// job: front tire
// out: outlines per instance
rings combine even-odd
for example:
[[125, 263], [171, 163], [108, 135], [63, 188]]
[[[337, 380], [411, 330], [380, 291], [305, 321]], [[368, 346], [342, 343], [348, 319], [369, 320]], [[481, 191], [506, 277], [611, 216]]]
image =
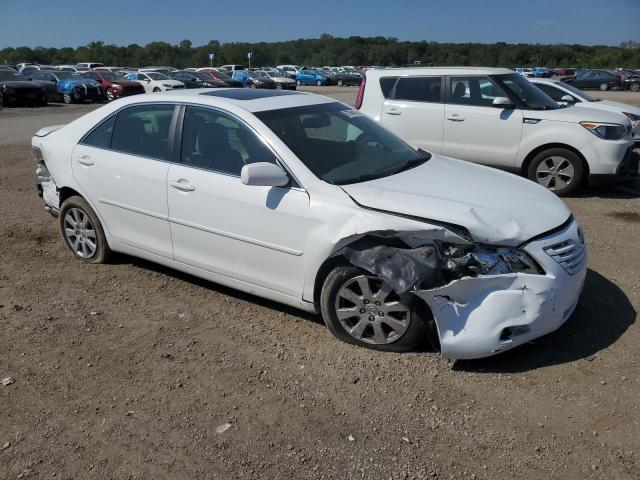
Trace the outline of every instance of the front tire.
[[341, 87], [345, 84], [344, 83], [343, 80], [339, 79], [337, 82], [337, 85]]
[[113, 88], [107, 88], [105, 93], [107, 101], [113, 101], [115, 98]]
[[608, 83], [604, 82], [599, 85], [599, 89], [600, 91], [604, 91], [608, 90], [609, 86]]
[[640, 83], [636, 82], [630, 84], [629, 89], [634, 92], [636, 92], [640, 91]]
[[69, 93], [65, 93], [63, 96], [63, 102], [66, 104], [70, 104], [74, 103], [74, 99], [73, 95]]
[[161, 92], [161, 89], [158, 87], [154, 87], [153, 89], [153, 93], [156, 93]]
[[61, 232], [67, 246], [73, 253], [76, 258], [88, 263], [104, 263], [111, 253], [103, 229], [97, 216], [86, 200], [78, 196], [73, 196], [65, 200], [60, 211], [59, 219]]
[[376, 350], [398, 352], [413, 351], [426, 343], [429, 331], [427, 321], [423, 319], [416, 304], [417, 300], [410, 294], [399, 295], [380, 279], [354, 266], [342, 266], [336, 268], [329, 273], [324, 282], [320, 298], [321, 313], [327, 327], [337, 338], [348, 343]]
[[567, 149], [561, 148], [552, 148], [543, 151], [536, 155], [529, 166], [527, 173], [528, 178], [548, 189], [560, 196], [568, 195], [576, 190], [581, 184], [584, 178], [585, 169], [582, 160], [573, 152]]
[[297, 86], [302, 86], [302, 82], [299, 80], [296, 81]]
[[323, 82], [319, 80], [316, 82], [316, 85], [320, 87], [321, 86], [323, 85]]

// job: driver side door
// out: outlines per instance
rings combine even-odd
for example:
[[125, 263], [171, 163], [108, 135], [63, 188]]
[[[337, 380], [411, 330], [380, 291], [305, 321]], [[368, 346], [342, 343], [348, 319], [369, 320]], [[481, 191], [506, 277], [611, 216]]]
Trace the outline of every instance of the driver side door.
[[240, 172], [245, 164], [260, 162], [280, 163], [275, 154], [252, 129], [236, 117], [226, 112], [212, 108], [188, 106], [182, 108], [181, 150], [178, 161], [169, 167], [167, 186], [170, 224], [174, 255], [176, 261], [228, 278], [254, 285], [296, 298], [302, 298], [304, 283], [304, 271], [303, 258], [312, 221], [309, 217], [309, 196], [294, 180], [288, 187], [245, 186], [240, 179]]

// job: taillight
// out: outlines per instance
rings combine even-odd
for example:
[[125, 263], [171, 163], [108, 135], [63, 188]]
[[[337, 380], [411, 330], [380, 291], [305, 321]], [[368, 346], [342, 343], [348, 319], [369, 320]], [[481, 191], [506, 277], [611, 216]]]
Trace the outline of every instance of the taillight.
[[362, 81], [359, 88], [357, 96], [355, 108], [359, 110], [361, 108], [363, 101], [364, 94], [366, 86], [366, 76]]

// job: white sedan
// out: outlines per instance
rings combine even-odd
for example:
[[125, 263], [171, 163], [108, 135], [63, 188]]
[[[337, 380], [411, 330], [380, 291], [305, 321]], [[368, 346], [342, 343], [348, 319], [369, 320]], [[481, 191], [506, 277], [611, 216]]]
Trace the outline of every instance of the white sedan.
[[561, 81], [549, 79], [528, 79], [541, 90], [552, 98], [557, 102], [567, 105], [607, 111], [625, 115], [631, 123], [634, 140], [640, 143], [640, 108], [627, 104], [607, 100], [603, 100], [592, 97], [587, 93]]
[[138, 71], [129, 73], [126, 78], [132, 81], [137, 81], [143, 85], [146, 93], [154, 93], [171, 90], [180, 89], [184, 89], [185, 87], [184, 83], [173, 79], [159, 72], [142, 72]]
[[415, 349], [428, 340], [447, 358], [476, 358], [496, 354], [555, 330], [569, 318], [577, 304], [587, 269], [585, 239], [567, 206], [551, 192], [530, 181], [503, 172], [414, 149], [355, 109], [323, 96], [281, 90], [215, 89], [127, 97], [91, 112], [69, 124], [40, 130], [31, 141], [37, 165], [37, 183], [47, 209], [58, 217], [63, 240], [78, 261], [103, 263], [113, 251], [133, 255], [253, 294], [321, 315], [334, 336], [347, 342], [380, 350], [403, 351]]

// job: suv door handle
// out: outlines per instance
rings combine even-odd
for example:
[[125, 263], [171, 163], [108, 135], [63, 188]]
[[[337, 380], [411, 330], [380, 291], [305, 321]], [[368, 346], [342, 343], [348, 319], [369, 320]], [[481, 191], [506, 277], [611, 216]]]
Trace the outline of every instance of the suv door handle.
[[447, 115], [446, 119], [452, 121], [457, 122], [461, 122], [465, 120], [465, 117], [459, 114], [455, 113]]
[[94, 161], [87, 155], [84, 155], [77, 158], [78, 163], [85, 166], [90, 166], [94, 165]]
[[398, 108], [394, 107], [390, 107], [386, 112], [387, 114], [392, 115], [401, 115], [402, 113]]
[[177, 181], [170, 181], [169, 184], [172, 187], [185, 192], [189, 192], [194, 191], [196, 190], [195, 186], [192, 185], [188, 183], [188, 181], [184, 179], [181, 179]]

